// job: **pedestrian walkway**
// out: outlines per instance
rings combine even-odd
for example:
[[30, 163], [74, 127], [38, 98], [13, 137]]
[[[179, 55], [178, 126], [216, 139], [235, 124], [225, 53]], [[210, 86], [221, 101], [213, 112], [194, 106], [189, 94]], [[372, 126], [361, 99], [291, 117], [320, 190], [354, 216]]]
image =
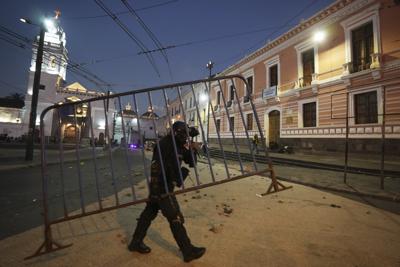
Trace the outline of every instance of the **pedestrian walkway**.
[[[73, 243], [72, 247], [26, 261], [22, 259], [32, 254], [43, 240], [43, 228], [39, 227], [0, 241], [0, 266], [30, 266], [35, 267], [78, 266], [191, 266], [204, 267], [214, 266], [237, 267], [250, 266], [254, 267], [273, 266], [285, 267], [300, 266], [398, 266], [400, 262], [400, 216], [354, 200], [300, 185], [296, 185], [291, 189], [260, 198], [255, 195], [262, 192], [266, 185], [264, 177], [255, 176], [241, 180], [189, 193], [178, 195], [188, 232], [194, 244], [207, 247], [207, 251], [203, 257], [188, 264], [183, 262], [181, 254], [173, 238], [166, 220], [160, 215], [152, 224], [145, 241], [152, 249], [151, 253], [144, 255], [126, 250], [134, 227], [143, 205], [134, 206], [91, 216], [53, 226], [53, 236], [56, 241], [64, 245]], [[215, 167], [217, 172], [223, 172], [223, 165], [216, 163]], [[121, 195], [129, 199], [130, 190], [126, 189]], [[114, 201], [112, 195], [108, 201]]]
[[[290, 163], [280, 164], [274, 164], [276, 174], [279, 179], [309, 186], [321, 189], [326, 189], [346, 193], [354, 194], [360, 196], [365, 196], [398, 202], [400, 202], [400, 177], [395, 178], [388, 176], [384, 176], [384, 189], [380, 188], [381, 177], [374, 175], [350, 173], [347, 174], [346, 183], [344, 183], [344, 175], [343, 171], [333, 170], [329, 170], [311, 167], [298, 167], [297, 162], [327, 164], [339, 169], [343, 169], [344, 163], [344, 153], [322, 152], [309, 152], [299, 152], [291, 154], [269, 152], [271, 159], [277, 159], [294, 160], [296, 164], [291, 165]], [[349, 167], [360, 168], [374, 170], [379, 174], [380, 164], [380, 155], [373, 155], [349, 154]], [[390, 156], [385, 161], [385, 170], [396, 172], [400, 172], [400, 157]], [[248, 148], [240, 145], [238, 148], [242, 155], [247, 155], [247, 158], [251, 158], [250, 152]], [[231, 152], [237, 150], [232, 146], [224, 145], [223, 150]], [[218, 145], [214, 144], [209, 146], [212, 149], [219, 149]], [[258, 156], [265, 155], [265, 151], [259, 151]]]

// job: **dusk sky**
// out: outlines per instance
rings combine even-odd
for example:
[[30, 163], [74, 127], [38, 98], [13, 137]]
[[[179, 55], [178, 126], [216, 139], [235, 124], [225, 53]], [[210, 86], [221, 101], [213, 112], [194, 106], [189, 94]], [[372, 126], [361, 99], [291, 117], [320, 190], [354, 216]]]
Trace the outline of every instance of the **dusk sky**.
[[[160, 77], [144, 55], [137, 55], [141, 50], [133, 40], [92, 0], [77, 1], [35, 0], [3, 0], [0, 12], [0, 25], [32, 40], [40, 30], [35, 26], [21, 23], [18, 18], [25, 17], [37, 22], [43, 15], [54, 16], [54, 10], [61, 10], [60, 24], [66, 33], [69, 58], [75, 62], [84, 63], [86, 68], [111, 85], [111, 90], [117, 92], [174, 82], [178, 82], [204, 78], [209, 74], [205, 64], [210, 60], [215, 62], [213, 73], [221, 71], [236, 62], [241, 58], [265, 44], [267, 40], [276, 37], [298, 23], [303, 18], [307, 18], [333, 2], [332, 0], [269, 1], [263, 0], [232, 1], [190, 0], [128, 0], [129, 3], [164, 47], [178, 45], [178, 47], [165, 50], [168, 57], [172, 77], [170, 76], [166, 62], [161, 53], [152, 53], [156, 67], [160, 73]], [[31, 48], [22, 49], [3, 40], [5, 34], [1, 31], [0, 36], [0, 96], [5, 96], [15, 92], [25, 94], [31, 57]], [[136, 20], [120, 0], [102, 0], [104, 4], [115, 13], [118, 17], [145, 46], [149, 50], [156, 49], [155, 45]], [[67, 83], [78, 81], [89, 89], [96, 89], [95, 85], [75, 74], [67, 72]]]

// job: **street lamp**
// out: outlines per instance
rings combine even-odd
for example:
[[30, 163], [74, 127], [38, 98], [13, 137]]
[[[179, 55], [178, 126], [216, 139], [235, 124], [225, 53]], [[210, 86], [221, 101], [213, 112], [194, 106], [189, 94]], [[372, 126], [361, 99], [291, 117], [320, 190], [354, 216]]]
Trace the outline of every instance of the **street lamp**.
[[202, 93], [199, 98], [200, 101], [202, 102], [206, 102], [208, 99], [208, 97], [206, 93]]
[[315, 32], [313, 36], [313, 40], [318, 43], [320, 43], [324, 41], [326, 37], [326, 32], [324, 31], [319, 31]]
[[212, 74], [212, 69], [214, 65], [214, 64], [211, 60], [207, 63], [206, 68], [209, 69], [209, 78], [211, 78]]
[[[206, 96], [208, 101], [207, 108], [207, 125], [206, 142], [206, 146], [208, 149], [209, 135], [209, 124], [210, 100], [211, 100], [209, 96], [211, 91], [211, 80], [209, 81], [208, 92], [208, 96]], [[212, 75], [212, 69], [214, 65], [214, 64], [210, 59], [209, 61], [206, 65], [206, 68], [209, 69], [209, 79], [211, 79]]]
[[[30, 112], [28, 133], [26, 147], [25, 160], [29, 161], [33, 160], [34, 138], [36, 120], [37, 112], [37, 108], [39, 92], [42, 62], [43, 58], [43, 53], [44, 39], [46, 30], [46, 26], [43, 21], [39, 25], [33, 23], [28, 19], [24, 18], [20, 18], [21, 22], [37, 26], [39, 26], [40, 30], [36, 61], [32, 95], [31, 104], [31, 108]], [[51, 25], [47, 22], [48, 26]]]

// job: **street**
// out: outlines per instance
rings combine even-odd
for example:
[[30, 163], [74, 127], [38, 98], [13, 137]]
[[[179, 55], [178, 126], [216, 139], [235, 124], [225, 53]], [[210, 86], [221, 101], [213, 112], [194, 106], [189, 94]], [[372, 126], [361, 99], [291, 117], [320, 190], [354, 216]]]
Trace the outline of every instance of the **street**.
[[[0, 224], [0, 239], [17, 234], [37, 226], [43, 224], [42, 209], [42, 179], [40, 166], [26, 168], [4, 171], [0, 171], [0, 211], [1, 215]], [[80, 198], [78, 185], [77, 162], [70, 162], [65, 164], [64, 169], [64, 181], [66, 205], [69, 213], [80, 208]], [[63, 215], [61, 183], [60, 174], [60, 165], [48, 165], [49, 185], [49, 200], [51, 217], [56, 218]], [[93, 161], [89, 160], [83, 160], [78, 164], [81, 169], [82, 184], [84, 200], [84, 206], [90, 203], [97, 202], [97, 195]], [[98, 157], [97, 162], [99, 178], [99, 188], [101, 199], [114, 194], [114, 190], [110, 166], [110, 162], [108, 156]], [[124, 188], [130, 187], [130, 179], [125, 158], [124, 151], [120, 150], [113, 153], [113, 159], [117, 191], [121, 191]], [[135, 184], [144, 179], [141, 154], [139, 150], [129, 151], [132, 162], [132, 177]]]

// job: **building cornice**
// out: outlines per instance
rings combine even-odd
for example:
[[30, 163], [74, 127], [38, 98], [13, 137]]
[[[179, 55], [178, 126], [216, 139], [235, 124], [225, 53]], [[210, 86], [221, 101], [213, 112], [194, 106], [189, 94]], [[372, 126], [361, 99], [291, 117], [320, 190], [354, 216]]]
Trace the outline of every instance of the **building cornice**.
[[339, 0], [310, 18], [302, 22], [277, 38], [238, 62], [220, 73], [219, 75], [221, 76], [233, 74], [237, 74], [258, 63], [264, 61], [278, 52], [306, 38], [305, 35], [315, 29], [335, 23], [343, 17], [347, 16], [375, 1], [373, 0]]

